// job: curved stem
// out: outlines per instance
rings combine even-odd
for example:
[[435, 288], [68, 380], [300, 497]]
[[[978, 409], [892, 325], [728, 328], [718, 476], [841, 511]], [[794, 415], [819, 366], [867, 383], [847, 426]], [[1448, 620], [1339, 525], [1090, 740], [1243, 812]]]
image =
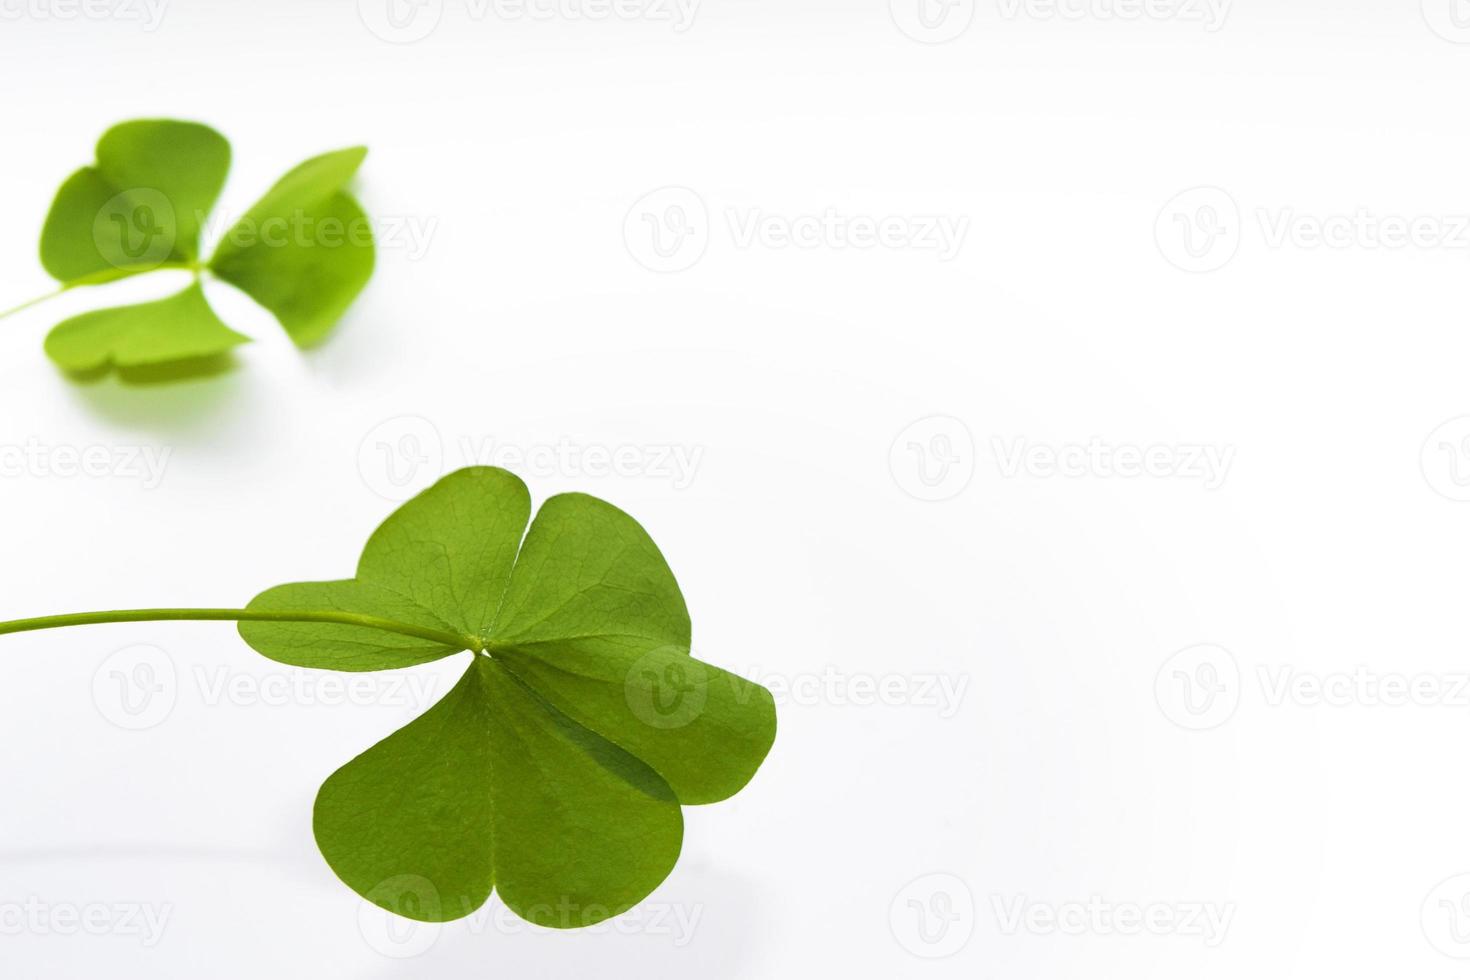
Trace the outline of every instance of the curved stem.
[[117, 623], [169, 621], [247, 621], [338, 624], [377, 629], [426, 640], [463, 650], [481, 651], [483, 644], [478, 638], [431, 629], [365, 614], [334, 611], [277, 612], [261, 610], [210, 608], [198, 609], [173, 608], [101, 611], [58, 615], [0, 622], [0, 635], [75, 626]]
[[55, 290], [0, 312], [0, 321], [57, 297], [74, 288], [100, 285], [159, 270], [179, 270], [191, 272], [196, 282], [200, 280], [204, 271], [208, 268], [207, 264], [196, 260], [169, 260], [164, 262], [135, 267], [123, 266], [105, 270], [67, 282]]
[[32, 299], [0, 312], [0, 320], [24, 311], [61, 295], [72, 287], [65, 285], [59, 288], [41, 296]]

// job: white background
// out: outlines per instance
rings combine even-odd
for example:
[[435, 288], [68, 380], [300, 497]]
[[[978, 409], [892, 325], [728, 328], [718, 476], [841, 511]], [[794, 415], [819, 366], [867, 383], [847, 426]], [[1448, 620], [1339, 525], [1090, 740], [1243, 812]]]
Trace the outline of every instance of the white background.
[[[141, 605], [237, 605], [276, 582], [345, 576], [392, 500], [488, 448], [531, 453], [521, 471], [537, 498], [577, 488], [638, 516], [664, 549], [690, 601], [699, 655], [778, 690], [781, 735], [764, 769], [734, 801], [688, 812], [684, 856], [670, 880], [615, 928], [564, 934], [523, 927], [500, 907], [442, 929], [383, 926], [320, 860], [309, 833], [312, 796], [331, 770], [417, 713], [462, 667], [451, 660], [351, 697], [256, 657], [226, 624], [116, 625], [0, 640], [0, 972], [15, 977], [797, 977], [1461, 976], [1470, 948], [1466, 650], [1470, 472], [1466, 90], [1470, 13], [1436, 0], [1243, 0], [1227, 6], [1070, 0], [1065, 18], [1039, 0], [935, 3], [926, 22], [909, 0], [704, 0], [681, 31], [656, 8], [625, 19], [431, 0], [395, 34], [378, 0], [172, 0], [154, 25], [121, 0], [69, 17], [65, 0], [0, 0], [4, 162], [0, 308], [48, 290], [34, 247], [50, 196], [110, 123], [149, 114], [209, 121], [233, 141], [236, 161], [219, 210], [232, 218], [300, 158], [360, 141], [372, 147], [358, 190], [384, 245], [375, 279], [327, 345], [303, 355], [243, 296], [212, 289], [228, 320], [258, 338], [229, 375], [160, 389], [68, 382], [43, 357], [43, 334], [65, 314], [173, 289], [165, 275], [72, 295], [0, 324], [0, 618]], [[895, 248], [824, 230], [797, 248], [775, 236], [830, 214], [833, 228], [894, 217]], [[941, 216], [967, 229], [953, 255], [906, 236]], [[589, 469], [587, 454], [629, 446], [640, 461], [618, 476]], [[63, 476], [51, 464], [101, 446], [107, 474]], [[143, 448], [169, 456], [156, 486], [127, 462]], [[657, 459], [667, 446], [699, 461], [683, 478]], [[132, 907], [166, 918], [159, 934], [127, 916]], [[90, 907], [100, 935], [64, 925]], [[1206, 451], [1229, 465], [1210, 475], [1191, 462]], [[1148, 472], [1128, 470], [1129, 453], [1153, 448]], [[400, 240], [407, 226], [431, 230], [425, 248]]]

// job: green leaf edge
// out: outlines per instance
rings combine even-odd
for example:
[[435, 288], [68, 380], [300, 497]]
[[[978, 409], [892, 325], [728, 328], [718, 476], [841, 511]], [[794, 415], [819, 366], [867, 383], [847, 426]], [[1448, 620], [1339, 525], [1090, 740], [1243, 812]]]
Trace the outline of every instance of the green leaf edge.
[[[220, 240], [208, 262], [200, 263], [198, 236], [179, 260], [136, 267], [115, 267], [68, 280], [56, 274], [46, 261], [46, 233], [65, 187], [86, 172], [98, 172], [100, 148], [118, 128], [143, 123], [169, 123], [196, 126], [219, 138], [228, 154], [221, 192], [233, 166], [233, 148], [228, 139], [213, 127], [199, 121], [159, 117], [142, 117], [114, 123], [95, 141], [93, 161], [72, 172], [56, 190], [44, 221], [37, 248], [39, 261], [49, 276], [66, 290], [106, 284], [164, 269], [191, 269], [194, 273], [194, 283], [180, 292], [140, 303], [103, 307], [74, 315], [52, 326], [43, 342], [43, 350], [60, 370], [78, 377], [92, 377], [134, 369], [166, 372], [171, 368], [179, 369], [179, 377], [189, 376], [189, 365], [209, 369], [213, 358], [253, 339], [234, 330], [215, 313], [205, 297], [203, 301], [217, 321], [237, 337], [232, 343], [198, 357], [119, 360], [112, 352], [83, 365], [63, 362], [53, 354], [55, 334], [89, 316], [170, 301], [198, 286], [204, 269], [254, 299], [256, 298], [216, 269], [229, 234]], [[376, 272], [376, 238], [369, 227], [369, 263], [362, 281], [336, 312], [314, 324], [305, 336], [298, 336], [267, 308], [299, 349], [307, 349], [320, 343], [332, 332]], [[359, 200], [345, 189], [365, 161], [369, 147], [356, 145], [310, 157], [278, 179], [262, 198], [310, 164], [336, 155], [351, 154], [356, 156], [348, 172], [334, 191], [320, 195], [318, 201], [339, 195], [364, 218], [368, 217]], [[220, 192], [210, 202], [208, 213], [212, 213]], [[245, 217], [230, 230], [235, 232]]]
[[[391, 896], [375, 895], [384, 882], [365, 892], [339, 871], [317, 838], [322, 819], [320, 809], [325, 791], [329, 785], [358, 761], [433, 712], [467, 680], [470, 673], [480, 668], [479, 657], [486, 657], [532, 696], [553, 719], [584, 732], [593, 739], [629, 756], [657, 779], [681, 814], [683, 807], [710, 805], [732, 797], [745, 788], [764, 764], [778, 736], [779, 722], [771, 692], [758, 682], [732, 675], [752, 689], [769, 704], [771, 711], [771, 727], [758, 761], [744, 782], [724, 796], [714, 799], [690, 801], [681, 800], [650, 763], [643, 759], [629, 746], [622, 744], [618, 739], [600, 732], [572, 716], [532, 685], [532, 680], [517, 672], [509, 661], [495, 657], [487, 650], [471, 650], [468, 646], [463, 649], [429, 657], [407, 660], [402, 665], [355, 669], [349, 672], [372, 672], [383, 670], [405, 669], [444, 659], [462, 653], [469, 653], [472, 659], [466, 670], [446, 694], [423, 712], [373, 743], [332, 771], [319, 788], [313, 804], [313, 836], [324, 859], [340, 881], [364, 900], [392, 913], [418, 921], [430, 923], [444, 923], [467, 917], [483, 906], [499, 889], [493, 879], [494, 872], [492, 867], [490, 888], [478, 902], [458, 908], [439, 907], [437, 914], [427, 909], [405, 909], [391, 903]], [[677, 862], [677, 854], [674, 860], [647, 892], [635, 900], [621, 906], [608, 906], [606, 915], [574, 923], [553, 921], [540, 921], [522, 916], [520, 911], [507, 902], [506, 907], [533, 924], [550, 928], [569, 929], [590, 926], [622, 914], [639, 904], [671, 873]], [[533, 510], [526, 529], [522, 532], [520, 546], [524, 545], [531, 524], [542, 508], [558, 497], [590, 497], [586, 494], [568, 493], [555, 495], [542, 502], [541, 506]], [[441, 481], [479, 471], [493, 472], [508, 475], [520, 482], [514, 475], [498, 467], [466, 467], [448, 474]], [[269, 589], [257, 596], [247, 608], [253, 607], [255, 603], [276, 589]], [[247, 633], [249, 624], [242, 623], [239, 630], [249, 644]], [[612, 506], [599, 498], [591, 497], [595, 501]], [[390, 514], [382, 523], [386, 523], [394, 515]], [[515, 644], [511, 643], [506, 646], [514, 650]], [[518, 545], [516, 561], [520, 558]], [[636, 523], [636, 519], [622, 512]], [[305, 669], [329, 669], [325, 668], [300, 668]]]

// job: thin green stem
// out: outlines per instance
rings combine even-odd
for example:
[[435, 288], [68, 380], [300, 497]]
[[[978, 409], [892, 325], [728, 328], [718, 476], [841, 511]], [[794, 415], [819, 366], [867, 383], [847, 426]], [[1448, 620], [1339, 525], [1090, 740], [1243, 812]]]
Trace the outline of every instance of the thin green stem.
[[0, 321], [55, 298], [74, 288], [99, 285], [138, 275], [160, 270], [179, 270], [191, 272], [197, 283], [208, 266], [199, 260], [170, 260], [165, 262], [133, 267], [121, 266], [105, 270], [67, 282], [55, 290], [0, 312]]
[[370, 615], [335, 611], [307, 611], [281, 612], [241, 609], [183, 609], [173, 608], [101, 611], [58, 615], [0, 622], [0, 635], [75, 626], [117, 623], [169, 621], [250, 621], [296, 623], [322, 623], [366, 627], [427, 640], [455, 648], [482, 652], [483, 642], [475, 637], [426, 628]]
[[57, 289], [0, 312], [0, 320], [1, 320], [24, 311], [61, 295], [71, 287], [65, 285]]

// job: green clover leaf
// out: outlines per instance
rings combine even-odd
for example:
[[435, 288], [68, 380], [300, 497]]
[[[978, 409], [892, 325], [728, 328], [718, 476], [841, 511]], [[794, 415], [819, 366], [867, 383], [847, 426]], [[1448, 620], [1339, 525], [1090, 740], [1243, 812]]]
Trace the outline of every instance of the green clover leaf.
[[343, 190], [363, 162], [367, 148], [356, 147], [322, 155], [299, 165], [279, 181], [226, 235], [208, 264], [212, 273], [236, 286], [273, 313], [299, 346], [314, 344], [326, 336], [369, 280], [375, 261], [374, 246], [366, 215], [356, 201]]
[[367, 215], [345, 189], [367, 154], [360, 146], [311, 158], [288, 173], [230, 229], [207, 264], [200, 259], [201, 235], [228, 174], [232, 150], [223, 136], [203, 124], [170, 120], [136, 120], [111, 127], [97, 144], [96, 161], [68, 177], [56, 195], [41, 234], [40, 253], [43, 266], [64, 291], [113, 281], [159, 269], [185, 269], [196, 278], [182, 293], [155, 302], [95, 311], [61, 322], [48, 337], [45, 350], [61, 368], [76, 373], [152, 369], [210, 363], [249, 339], [222, 323], [210, 307], [199, 284], [205, 273], [240, 289], [273, 314], [300, 347], [316, 344], [329, 333], [371, 277], [376, 257]]
[[650, 893], [672, 870], [683, 840], [681, 805], [717, 802], [734, 794], [750, 780], [775, 739], [775, 704], [766, 689], [690, 657], [690, 621], [681, 593], [660, 552], [637, 521], [605, 502], [578, 493], [553, 497], [532, 520], [528, 490], [514, 475], [491, 467], [456, 471], [399, 509], [369, 539], [352, 580], [284, 585], [255, 598], [239, 628], [245, 641], [264, 656], [291, 665], [347, 671], [396, 669], [470, 651], [473, 659], [455, 688], [427, 713], [346, 764], [325, 781], [315, 804], [314, 827], [319, 846], [338, 877], [371, 902], [424, 922], [468, 916], [496, 889], [508, 907], [533, 923], [562, 928], [589, 925], [626, 911]]
[[218, 132], [200, 124], [163, 120], [141, 120], [120, 124], [107, 131], [98, 142], [95, 163], [79, 170], [65, 181], [55, 198], [41, 235], [41, 261], [47, 272], [64, 285], [108, 281], [159, 267], [165, 263], [186, 264], [198, 258], [201, 225], [221, 192], [231, 163], [230, 145]]
[[454, 688], [425, 714], [347, 763], [324, 782], [314, 807], [314, 830], [321, 851], [338, 876], [368, 901], [408, 917], [439, 923], [469, 915], [496, 890], [509, 908], [532, 923], [560, 929], [591, 925], [628, 910], [662, 882], [676, 862], [684, 835], [681, 806], [716, 802], [737, 793], [752, 777], [775, 741], [775, 704], [768, 690], [691, 657], [689, 619], [680, 591], [660, 552], [637, 521], [605, 502], [578, 493], [552, 497], [532, 519], [528, 489], [507, 471], [479, 466], [451, 474], [392, 514], [369, 539], [353, 579], [281, 586], [259, 596], [246, 608], [155, 608], [73, 613], [0, 622], [0, 635], [105, 623], [234, 620], [247, 643], [265, 656], [291, 665], [347, 671], [403, 668], [469, 651], [470, 664]]
[[45, 340], [45, 352], [60, 367], [74, 373], [92, 373], [105, 369], [110, 362], [120, 370], [148, 367], [161, 362], [180, 362], [207, 358], [249, 339], [225, 326], [209, 305], [197, 281], [177, 295], [153, 302], [100, 310], [76, 316], [55, 327]]

